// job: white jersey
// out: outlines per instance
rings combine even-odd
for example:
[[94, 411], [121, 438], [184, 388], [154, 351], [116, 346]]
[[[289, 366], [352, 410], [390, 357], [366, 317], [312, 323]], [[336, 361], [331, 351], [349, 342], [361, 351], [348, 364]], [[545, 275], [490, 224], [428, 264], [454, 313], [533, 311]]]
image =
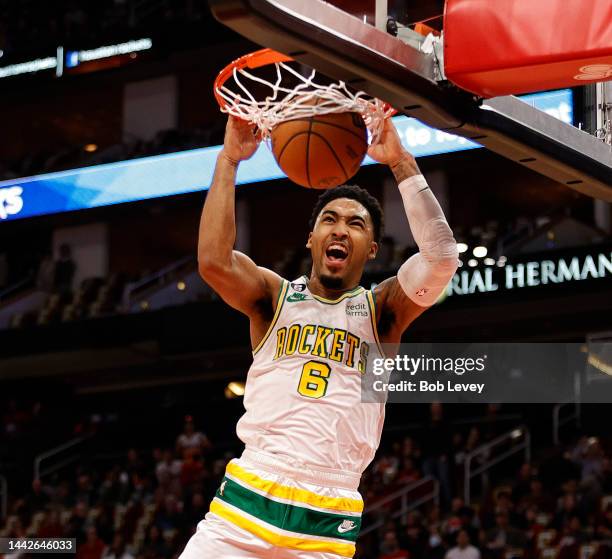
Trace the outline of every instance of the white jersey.
[[366, 360], [382, 355], [376, 329], [375, 300], [371, 292], [359, 287], [332, 301], [314, 295], [309, 291], [306, 276], [291, 283], [283, 279], [274, 317], [266, 334], [254, 351], [254, 361], [248, 373], [244, 403], [246, 411], [238, 423], [237, 433], [248, 449], [286, 456], [299, 463], [361, 474], [373, 458], [379, 443], [384, 419], [384, 403], [361, 403], [361, 382]]

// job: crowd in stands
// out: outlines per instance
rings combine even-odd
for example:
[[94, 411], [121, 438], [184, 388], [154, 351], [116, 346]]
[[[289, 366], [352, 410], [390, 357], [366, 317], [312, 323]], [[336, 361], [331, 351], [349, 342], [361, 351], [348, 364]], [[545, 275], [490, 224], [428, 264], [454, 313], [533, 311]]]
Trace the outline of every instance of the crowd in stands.
[[181, 151], [220, 144], [223, 138], [223, 128], [220, 120], [219, 125], [206, 128], [198, 128], [187, 130], [169, 129], [158, 132], [153, 139], [149, 140], [134, 138], [127, 138], [123, 142], [104, 147], [92, 152], [84, 150], [84, 146], [73, 146], [68, 148], [58, 149], [48, 152], [32, 153], [17, 161], [11, 162], [0, 162], [0, 180], [7, 180], [47, 173], [139, 158]]
[[[448, 492], [442, 490], [438, 501], [432, 500], [398, 518], [392, 517], [400, 503], [390, 500], [386, 506], [365, 514], [363, 528], [378, 520], [381, 527], [364, 535], [358, 542], [357, 559], [549, 559], [608, 559], [612, 547], [612, 463], [600, 439], [582, 437], [555, 462], [555, 476], [549, 480], [545, 464], [525, 463], [509, 478], [497, 480], [476, 503], [467, 503], [460, 497], [462, 458], [475, 445], [493, 434], [486, 419], [467, 427], [450, 427], [439, 404], [434, 404], [422, 436], [399, 435], [385, 445], [364, 475], [360, 490], [369, 506], [403, 488], [432, 474]], [[74, 537], [78, 543], [76, 559], [171, 559], [177, 557], [207, 511], [210, 500], [221, 483], [226, 462], [239, 452], [220, 452], [204, 433], [198, 429], [189, 415], [173, 447], [144, 450], [128, 449], [122, 457], [103, 467], [84, 461], [67, 477], [56, 475], [32, 482], [30, 490], [21, 498], [12, 498], [7, 522], [0, 524], [0, 537]], [[446, 448], [431, 440], [438, 437], [450, 444]], [[447, 480], [439, 462], [447, 461]]]
[[[74, 280], [77, 264], [72, 257], [70, 246], [62, 244], [56, 258], [48, 250], [41, 253], [39, 259], [33, 259], [31, 251], [14, 251], [12, 266], [8, 266], [7, 254], [0, 252], [0, 306], [7, 297], [2, 292], [15, 284], [30, 288], [34, 285], [48, 296], [43, 305], [35, 311], [18, 314], [11, 318], [9, 327], [21, 327], [100, 316], [121, 312], [126, 286], [145, 277], [150, 271], [143, 270], [139, 277], [118, 272], [112, 273], [105, 277], [86, 277], [76, 286]], [[529, 236], [550, 221], [546, 216], [531, 221], [520, 217], [512, 223], [502, 224], [494, 220], [481, 227], [473, 227], [468, 232], [456, 227], [457, 240], [466, 244], [468, 250], [460, 256], [460, 267], [468, 267], [474, 265], [505, 266], [504, 246], [521, 235]], [[416, 250], [415, 246], [399, 244], [393, 237], [385, 236], [381, 240], [377, 258], [367, 263], [364, 271], [363, 284], [377, 283], [386, 276], [395, 274], [397, 270]], [[291, 279], [310, 274], [311, 260], [309, 249], [302, 247], [285, 250], [284, 255], [271, 266], [280, 275]], [[471, 250], [479, 244], [489, 247], [486, 258], [474, 259]]]

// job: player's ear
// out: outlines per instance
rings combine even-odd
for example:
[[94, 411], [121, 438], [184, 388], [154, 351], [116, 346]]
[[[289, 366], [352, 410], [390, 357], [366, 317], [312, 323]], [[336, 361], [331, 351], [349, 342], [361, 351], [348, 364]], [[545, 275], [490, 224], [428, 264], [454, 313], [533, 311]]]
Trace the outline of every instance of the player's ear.
[[368, 260], [372, 260], [376, 257], [378, 250], [378, 243], [372, 241], [369, 252], [368, 253]]
[[308, 239], [306, 244], [306, 248], [311, 248], [312, 244], [311, 245], [312, 233], [311, 231], [308, 236]]

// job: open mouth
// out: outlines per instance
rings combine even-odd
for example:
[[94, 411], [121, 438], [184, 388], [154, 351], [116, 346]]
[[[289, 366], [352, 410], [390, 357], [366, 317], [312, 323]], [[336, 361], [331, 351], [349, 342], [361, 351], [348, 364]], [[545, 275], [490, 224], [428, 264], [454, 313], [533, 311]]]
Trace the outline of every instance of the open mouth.
[[327, 248], [325, 253], [327, 260], [331, 263], [341, 263], [345, 261], [348, 257], [349, 253], [347, 247], [342, 244], [338, 243], [331, 243]]

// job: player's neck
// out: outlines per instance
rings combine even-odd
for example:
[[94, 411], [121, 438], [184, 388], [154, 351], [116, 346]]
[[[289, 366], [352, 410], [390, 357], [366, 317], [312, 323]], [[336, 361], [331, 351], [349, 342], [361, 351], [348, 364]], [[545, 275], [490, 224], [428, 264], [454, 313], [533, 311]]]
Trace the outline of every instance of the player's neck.
[[345, 293], [356, 289], [359, 285], [359, 281], [351, 282], [349, 287], [344, 286], [337, 289], [327, 287], [323, 285], [318, 277], [312, 272], [311, 273], [310, 277], [307, 277], [308, 287], [309, 291], [314, 295], [324, 298], [333, 300], [339, 298]]

